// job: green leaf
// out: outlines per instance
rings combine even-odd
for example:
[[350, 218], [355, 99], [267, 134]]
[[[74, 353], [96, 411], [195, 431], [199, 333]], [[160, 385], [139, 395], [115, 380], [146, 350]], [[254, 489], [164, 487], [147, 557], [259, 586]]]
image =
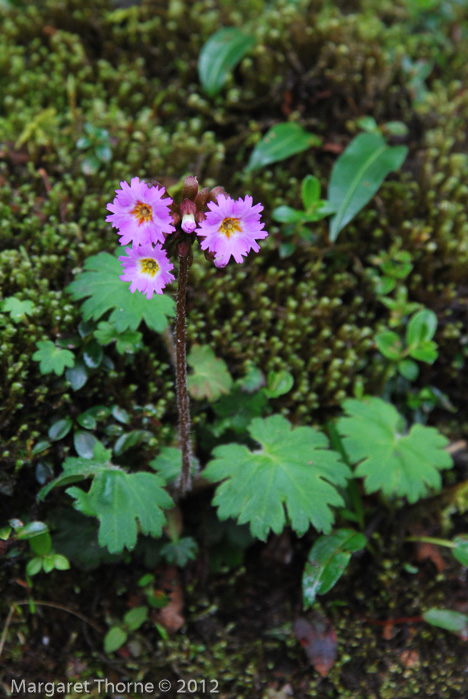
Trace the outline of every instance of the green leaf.
[[389, 121], [384, 124], [384, 128], [387, 133], [392, 135], [399, 136], [406, 136], [409, 132], [408, 126], [400, 121]]
[[96, 437], [88, 432], [81, 431], [77, 431], [74, 435], [74, 446], [76, 451], [80, 457], [87, 459], [91, 459], [93, 456], [95, 447], [98, 443]]
[[417, 364], [413, 361], [409, 359], [405, 359], [398, 363], [398, 370], [401, 375], [408, 380], [411, 381], [415, 380], [418, 376], [419, 372], [419, 368]]
[[144, 430], [134, 430], [123, 434], [119, 437], [114, 446], [114, 452], [118, 457], [127, 450], [133, 447], [142, 442], [145, 438], [147, 439], [152, 436], [152, 433]]
[[388, 146], [382, 136], [376, 133], [364, 133], [357, 136], [340, 156], [333, 167], [330, 180], [328, 198], [329, 202], [336, 207], [336, 213], [330, 221], [330, 241], [334, 242], [337, 238], [339, 233], [371, 199], [378, 190], [386, 176], [391, 172], [399, 169], [406, 158], [407, 150], [406, 146]]
[[293, 530], [302, 536], [311, 524], [319, 530], [330, 532], [334, 517], [330, 506], [343, 505], [343, 500], [335, 487], [344, 485], [350, 474], [348, 467], [341, 463], [337, 454], [329, 450], [327, 437], [310, 427], [293, 427], [282, 415], [275, 415], [265, 419], [255, 418], [249, 428], [250, 435], [261, 447], [252, 452], [244, 445], [232, 444], [215, 447], [214, 458], [203, 472], [203, 476], [214, 482], [223, 481], [216, 491], [214, 503], [218, 508], [218, 517], [223, 520], [229, 517], [238, 518], [239, 524], [249, 522], [252, 535], [265, 541], [270, 530], [279, 534], [287, 523], [286, 512]]
[[205, 345], [194, 345], [191, 351], [187, 357], [187, 364], [193, 369], [193, 373], [187, 378], [187, 385], [190, 395], [197, 400], [204, 399], [215, 401], [223, 394], [229, 393], [233, 382], [226, 365], [222, 359], [216, 357], [212, 349]]
[[76, 147], [81, 150], [88, 149], [91, 145], [91, 141], [89, 137], [87, 136], [82, 136], [84, 137], [80, 137], [76, 143]]
[[107, 143], [99, 143], [95, 148], [94, 153], [97, 159], [103, 163], [111, 161], [112, 156], [112, 151], [110, 147]]
[[160, 551], [161, 555], [169, 564], [173, 564], [179, 567], [184, 567], [189, 560], [195, 560], [198, 550], [198, 546], [195, 540], [191, 537], [185, 537], [175, 541], [171, 541], [163, 545]]
[[423, 345], [432, 339], [436, 331], [438, 320], [435, 313], [428, 309], [422, 309], [413, 315], [409, 321], [406, 333], [406, 341], [409, 346], [420, 347], [418, 346]]
[[48, 532], [49, 530], [48, 526], [44, 523], [39, 521], [33, 521], [17, 530], [15, 534], [18, 540], [23, 540], [30, 539]]
[[35, 456], [41, 453], [46, 450], [51, 446], [49, 442], [45, 440], [40, 440], [32, 447], [31, 452], [32, 455]]
[[221, 29], [211, 36], [202, 48], [199, 55], [198, 66], [199, 79], [206, 94], [210, 97], [215, 96], [223, 87], [230, 71], [234, 69], [254, 44], [256, 40], [254, 36], [245, 34], [235, 27]]
[[81, 360], [77, 360], [74, 366], [66, 370], [65, 376], [67, 380], [70, 384], [73, 390], [76, 391], [83, 387], [86, 383], [88, 378], [88, 372], [85, 365]]
[[343, 439], [343, 444], [350, 461], [357, 465], [355, 472], [356, 476], [363, 477], [366, 492], [370, 493], [381, 490], [384, 495], [391, 497], [407, 497], [411, 504], [428, 494], [430, 489], [439, 489], [441, 484], [440, 470], [451, 468], [453, 464], [450, 456], [444, 448], [448, 445], [448, 440], [434, 428], [417, 424], [412, 426], [409, 434], [404, 434], [402, 430], [403, 419], [392, 405], [378, 398], [369, 398], [363, 401], [351, 399], [344, 401], [343, 407], [348, 416], [339, 419], [337, 424], [338, 430]]
[[298, 123], [292, 122], [286, 122], [277, 124], [271, 128], [259, 143], [255, 147], [250, 157], [246, 171], [249, 172], [260, 168], [275, 162], [281, 161], [293, 155], [307, 150], [313, 146], [317, 146], [321, 144], [321, 139], [315, 135], [307, 132]]
[[93, 154], [88, 154], [83, 160], [81, 164], [81, 169], [84, 175], [92, 175], [97, 173], [101, 164], [99, 159]]
[[316, 540], [309, 553], [302, 579], [304, 609], [310, 607], [314, 603], [317, 594], [324, 594], [331, 589], [342, 575], [350, 560], [351, 554], [364, 548], [367, 542], [365, 536], [351, 529], [339, 529], [331, 535], [323, 536]]
[[304, 207], [306, 211], [310, 210], [320, 199], [320, 183], [317, 177], [309, 174], [302, 180], [301, 190], [301, 194]]
[[423, 618], [426, 622], [454, 633], [459, 636], [462, 640], [468, 640], [468, 615], [450, 610], [439, 608], [431, 608], [423, 614]]
[[119, 407], [120, 406], [114, 406], [112, 409], [111, 413], [114, 418], [119, 422], [123, 424], [128, 424], [130, 421], [130, 416], [128, 412], [124, 409]]
[[53, 488], [60, 486], [68, 485], [94, 476], [102, 470], [113, 467], [110, 462], [111, 450], [107, 450], [99, 441], [95, 446], [92, 459], [71, 457], [67, 458], [63, 464], [63, 472], [56, 478], [40, 490], [38, 496], [38, 500], [43, 500]]
[[35, 309], [34, 303], [28, 300], [21, 300], [13, 296], [4, 299], [2, 303], [2, 308], [3, 312], [8, 313], [10, 317], [15, 323], [21, 321], [27, 315], [31, 315]]
[[237, 382], [237, 384], [241, 390], [249, 393], [253, 393], [259, 390], [265, 384], [265, 380], [263, 372], [258, 368], [252, 365], [244, 377], [240, 378]]
[[137, 331], [132, 331], [128, 330], [124, 332], [118, 332], [117, 328], [113, 324], [103, 321], [98, 324], [97, 330], [95, 330], [94, 335], [96, 339], [100, 344], [105, 346], [115, 341], [117, 350], [121, 355], [126, 354], [132, 354], [138, 351], [142, 348], [142, 334]]
[[40, 362], [39, 369], [42, 374], [47, 374], [53, 372], [58, 376], [62, 375], [66, 367], [73, 367], [75, 360], [74, 354], [68, 350], [59, 348], [52, 342], [48, 341], [40, 341], [36, 343], [37, 351], [32, 355], [33, 360]]
[[39, 573], [42, 569], [43, 565], [43, 561], [42, 557], [33, 557], [28, 563], [26, 567], [26, 574], [31, 577]]
[[60, 554], [53, 554], [53, 565], [54, 569], [61, 570], [66, 570], [70, 569], [70, 564], [67, 558], [64, 556]]
[[47, 555], [43, 556], [43, 569], [45, 573], [50, 573], [53, 569], [54, 571], [54, 556], [52, 553], [51, 555]]
[[397, 361], [401, 359], [403, 355], [403, 349], [400, 337], [394, 331], [384, 331], [386, 332], [378, 333], [375, 337], [375, 342], [377, 347], [382, 354], [393, 361]]
[[228, 430], [232, 430], [238, 434], [245, 433], [249, 425], [254, 418], [263, 415], [267, 406], [267, 398], [264, 390], [251, 394], [242, 389], [240, 385], [235, 385], [228, 395], [221, 397], [216, 403], [213, 408], [219, 419], [210, 426], [210, 430], [217, 438]]
[[464, 566], [468, 567], [468, 535], [458, 535], [453, 540], [454, 545], [455, 543], [455, 548], [451, 549], [452, 553], [456, 560], [460, 562]]
[[98, 368], [101, 363], [103, 356], [103, 351], [101, 346], [94, 340], [93, 340], [85, 345], [83, 349], [83, 360], [87, 367], [93, 369]]
[[292, 388], [294, 384], [294, 379], [291, 373], [285, 369], [277, 372], [273, 371], [269, 372], [267, 379], [267, 386], [264, 390], [264, 394], [269, 398], [276, 398], [289, 392]]
[[362, 130], [370, 133], [374, 133], [379, 132], [379, 128], [377, 122], [373, 117], [369, 116], [365, 116], [357, 119], [355, 124]]
[[123, 622], [129, 631], [134, 631], [138, 629], [146, 620], [148, 616], [148, 608], [145, 606], [139, 606], [141, 607], [136, 607], [127, 612], [124, 617]]
[[44, 532], [30, 539], [29, 541], [31, 549], [37, 556], [45, 556], [51, 551], [52, 547], [52, 541], [49, 532]]
[[128, 637], [127, 632], [119, 626], [114, 626], [109, 630], [105, 636], [104, 641], [104, 649], [106, 653], [110, 653], [115, 651], [119, 649], [126, 641]]
[[166, 484], [174, 482], [181, 472], [182, 464], [182, 455], [180, 449], [166, 446], [161, 449], [157, 457], [150, 462], [150, 466], [157, 471]]
[[76, 487], [68, 488], [66, 492], [76, 500], [75, 507], [81, 513], [97, 517], [100, 523], [98, 540], [100, 546], [105, 547], [112, 553], [120, 553], [125, 547], [131, 550], [135, 547], [137, 539], [137, 520], [143, 534], [160, 537], [165, 520], [163, 509], [173, 508], [173, 501], [163, 489], [163, 482], [157, 475], [143, 472], [128, 474], [120, 470], [108, 468], [100, 471], [96, 474], [88, 494]]
[[140, 293], [129, 293], [129, 284], [121, 281], [118, 276], [122, 274], [122, 268], [117, 258], [109, 253], [103, 252], [87, 259], [84, 266], [84, 270], [67, 288], [73, 299], [78, 300], [88, 297], [82, 306], [82, 312], [85, 320], [93, 319], [97, 320], [113, 308], [109, 322], [115, 325], [118, 332], [137, 329], [143, 319], [149, 328], [161, 333], [168, 325], [168, 317], [172, 317], [175, 312], [175, 302], [166, 294], [156, 295], [150, 300]]
[[273, 220], [284, 223], [298, 223], [304, 220], [305, 212], [298, 210], [292, 208], [288, 206], [281, 206], [273, 209], [272, 216]]
[[431, 341], [427, 341], [416, 347], [410, 349], [409, 353], [412, 358], [431, 364], [436, 360], [438, 356], [437, 343]]
[[69, 418], [65, 418], [57, 421], [51, 426], [48, 432], [49, 438], [53, 441], [57, 441], [63, 439], [69, 432], [73, 425], [73, 421]]

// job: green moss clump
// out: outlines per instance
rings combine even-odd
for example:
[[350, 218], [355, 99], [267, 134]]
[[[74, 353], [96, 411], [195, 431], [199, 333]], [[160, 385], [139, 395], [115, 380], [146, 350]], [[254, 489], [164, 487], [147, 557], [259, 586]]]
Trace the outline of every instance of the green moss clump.
[[[387, 318], [365, 272], [374, 255], [396, 243], [411, 252], [415, 270], [409, 279], [410, 297], [436, 310], [440, 320], [438, 336], [441, 357], [434, 382], [452, 390], [455, 403], [468, 388], [459, 372], [468, 352], [460, 303], [468, 254], [467, 188], [464, 183], [467, 98], [456, 78], [467, 39], [446, 46], [452, 20], [442, 21], [431, 45], [426, 15], [415, 19], [403, 5], [366, 0], [332, 5], [315, 0], [231, 3], [202, 0], [187, 2], [150, 0], [123, 10], [104, 0], [88, 5], [79, 0], [49, 1], [5, 13], [0, 44], [0, 86], [6, 107], [0, 114], [0, 281], [3, 295], [33, 300], [37, 308], [28, 325], [3, 318], [0, 327], [1, 367], [0, 426], [12, 469], [17, 461], [26, 463], [23, 433], [40, 434], [58, 412], [111, 400], [130, 409], [163, 399], [158, 439], [164, 440], [166, 425], [174, 425], [173, 379], [168, 353], [162, 342], [145, 336], [148, 345], [133, 363], [112, 355], [115, 371], [96, 371], [91, 381], [75, 395], [61, 378], [40, 376], [32, 358], [37, 340], [64, 338], [76, 334], [81, 315], [63, 291], [88, 256], [115, 247], [115, 233], [105, 222], [106, 206], [121, 179], [157, 177], [174, 193], [186, 173], [195, 173], [204, 185], [222, 184], [235, 197], [248, 192], [263, 203], [269, 237], [262, 246], [262, 254], [219, 271], [196, 259], [191, 271], [189, 340], [209, 343], [239, 376], [253, 363], [265, 370], [287, 368], [294, 374], [294, 388], [278, 407], [299, 421], [312, 422], [333, 411], [361, 379], [369, 390], [378, 385], [380, 372], [371, 338]], [[309, 171], [317, 175], [325, 188], [336, 156], [328, 146], [345, 146], [356, 130], [355, 120], [367, 113], [381, 122], [400, 118], [409, 125], [410, 155], [402, 171], [385, 182], [377, 197], [342, 234], [335, 249], [325, 245], [325, 223], [317, 224], [318, 242], [283, 260], [278, 253], [284, 231], [269, 216], [278, 204], [298, 204], [300, 182]], [[255, 30], [256, 44], [215, 99], [205, 97], [198, 82], [197, 59], [202, 45], [217, 28], [232, 25]], [[253, 173], [244, 172], [251, 149], [270, 125], [291, 118], [323, 137], [327, 145]], [[108, 130], [113, 157], [91, 176], [81, 170], [85, 153], [75, 147], [86, 123]], [[414, 92], [401, 58], [429, 58], [432, 45], [437, 58], [434, 71], [426, 82], [427, 98], [415, 105]]]

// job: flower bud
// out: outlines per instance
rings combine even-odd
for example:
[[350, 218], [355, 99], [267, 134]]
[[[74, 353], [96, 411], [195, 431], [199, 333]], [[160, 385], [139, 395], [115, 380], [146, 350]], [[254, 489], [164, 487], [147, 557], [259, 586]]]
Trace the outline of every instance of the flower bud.
[[181, 226], [183, 231], [188, 234], [193, 232], [197, 226], [194, 215], [192, 214], [185, 214], [182, 218], [182, 222]]
[[197, 195], [198, 191], [198, 182], [196, 176], [189, 176], [185, 178], [183, 187], [182, 196], [183, 199], [188, 199], [194, 201]]

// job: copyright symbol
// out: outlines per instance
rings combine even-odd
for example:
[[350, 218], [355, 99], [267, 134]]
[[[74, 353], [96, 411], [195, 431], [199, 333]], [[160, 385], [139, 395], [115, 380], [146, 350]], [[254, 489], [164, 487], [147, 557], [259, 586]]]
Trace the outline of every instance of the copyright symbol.
[[158, 686], [160, 691], [165, 692], [169, 691], [171, 688], [171, 682], [168, 680], [164, 679], [160, 681]]

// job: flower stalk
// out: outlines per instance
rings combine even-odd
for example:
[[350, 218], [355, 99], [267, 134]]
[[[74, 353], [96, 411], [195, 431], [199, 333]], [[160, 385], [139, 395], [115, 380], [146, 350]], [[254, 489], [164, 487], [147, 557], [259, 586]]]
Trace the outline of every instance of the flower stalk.
[[180, 258], [179, 266], [175, 332], [176, 350], [176, 370], [177, 400], [179, 415], [179, 441], [182, 454], [182, 468], [178, 483], [178, 487], [181, 495], [185, 494], [191, 489], [191, 453], [190, 430], [190, 411], [187, 387], [186, 342], [186, 301], [188, 274], [190, 259], [188, 255]]

